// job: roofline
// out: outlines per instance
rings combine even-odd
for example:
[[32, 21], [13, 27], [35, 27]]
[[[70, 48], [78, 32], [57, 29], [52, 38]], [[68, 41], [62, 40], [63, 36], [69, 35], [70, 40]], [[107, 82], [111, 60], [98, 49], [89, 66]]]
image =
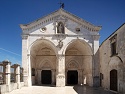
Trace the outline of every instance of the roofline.
[[101, 43], [100, 48], [102, 44], [114, 34], [123, 26], [125, 25], [125, 23], [124, 23], [119, 27], [111, 34]]
[[[20, 26], [23, 30], [24, 29], [30, 28], [28, 26], [32, 25], [32, 24], [37, 22], [45, 18], [46, 17], [51, 15], [59, 11], [62, 11], [69, 14], [75, 18], [79, 21], [79, 20], [88, 25], [88, 26], [92, 26], [95, 30], [99, 31], [102, 27], [103, 26], [94, 26], [96, 25], [89, 23], [91, 22], [86, 21], [79, 17], [61, 8], [57, 10], [53, 12], [52, 12], [49, 14], [38, 19], [27, 24], [20, 24]], [[31, 26], [31, 27], [32, 27], [33, 26]]]
[[76, 15], [69, 12], [63, 9], [62, 10], [69, 14], [82, 21], [90, 25], [97, 27], [103, 27], [101, 26], [96, 26], [93, 24], [85, 20], [84, 20], [81, 18], [77, 16]]

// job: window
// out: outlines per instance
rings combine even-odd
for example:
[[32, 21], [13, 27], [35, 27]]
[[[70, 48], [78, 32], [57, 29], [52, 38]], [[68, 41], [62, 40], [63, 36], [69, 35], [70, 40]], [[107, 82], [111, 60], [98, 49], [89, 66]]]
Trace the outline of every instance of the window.
[[100, 74], [100, 78], [102, 81], [103, 77], [103, 74], [101, 72]]
[[111, 47], [111, 56], [117, 55], [117, 35], [115, 35], [110, 39]]
[[116, 42], [115, 42], [111, 44], [111, 51], [112, 55], [116, 55]]
[[76, 32], [80, 32], [80, 28], [76, 28]]

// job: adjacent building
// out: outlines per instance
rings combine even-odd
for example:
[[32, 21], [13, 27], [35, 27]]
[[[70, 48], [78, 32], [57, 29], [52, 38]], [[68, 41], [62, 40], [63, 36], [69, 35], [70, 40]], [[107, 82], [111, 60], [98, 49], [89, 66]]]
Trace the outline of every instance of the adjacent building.
[[117, 91], [123, 94], [124, 92], [125, 94], [125, 24], [124, 24], [121, 26], [112, 34], [102, 43], [99, 49], [100, 59], [100, 85], [104, 88], [110, 90]]

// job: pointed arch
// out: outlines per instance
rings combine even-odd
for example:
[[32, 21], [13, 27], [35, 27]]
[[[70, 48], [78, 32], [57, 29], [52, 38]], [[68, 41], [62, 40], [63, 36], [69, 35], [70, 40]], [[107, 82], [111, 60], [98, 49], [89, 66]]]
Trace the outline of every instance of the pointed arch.
[[[48, 48], [51, 48], [55, 52], [56, 56], [58, 52], [54, 43], [49, 40], [46, 39], [38, 39], [31, 44], [28, 49], [30, 50], [28, 52], [31, 53], [32, 50], [35, 50], [40, 47], [42, 44], [46, 44], [48, 46]], [[36, 48], [36, 47], [38, 47]], [[36, 48], [36, 49], [35, 49]]]
[[[64, 48], [63, 50], [63, 54], [65, 54], [67, 50], [71, 48], [72, 45], [74, 47], [78, 49], [81, 49], [83, 53], [84, 52], [85, 55], [93, 55], [92, 47], [86, 42], [84, 40], [81, 40], [81, 39], [74, 39], [70, 41]], [[81, 47], [81, 48], [80, 47]], [[83, 51], [84, 50], [84, 51]]]
[[68, 64], [67, 62], [66, 69], [74, 68], [77, 69], [79, 68], [79, 63], [78, 65], [77, 61], [73, 60], [70, 60]]

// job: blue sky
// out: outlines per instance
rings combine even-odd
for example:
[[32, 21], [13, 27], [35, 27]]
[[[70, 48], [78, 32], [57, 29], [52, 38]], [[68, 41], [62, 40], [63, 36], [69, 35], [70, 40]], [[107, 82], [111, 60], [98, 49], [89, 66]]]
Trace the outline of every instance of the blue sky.
[[[21, 54], [22, 50], [21, 33], [22, 32], [19, 26], [19, 24], [26, 24], [31, 22], [46, 15], [59, 9], [59, 4], [60, 0], [0, 0], [0, 61], [7, 60], [11, 61], [13, 63], [17, 63], [21, 64]], [[72, 13], [89, 22], [95, 25], [101, 25], [102, 27], [102, 29], [100, 31], [100, 44], [113, 32], [125, 22], [125, 0], [63, 0], [61, 1], [65, 3], [65, 10]]]

